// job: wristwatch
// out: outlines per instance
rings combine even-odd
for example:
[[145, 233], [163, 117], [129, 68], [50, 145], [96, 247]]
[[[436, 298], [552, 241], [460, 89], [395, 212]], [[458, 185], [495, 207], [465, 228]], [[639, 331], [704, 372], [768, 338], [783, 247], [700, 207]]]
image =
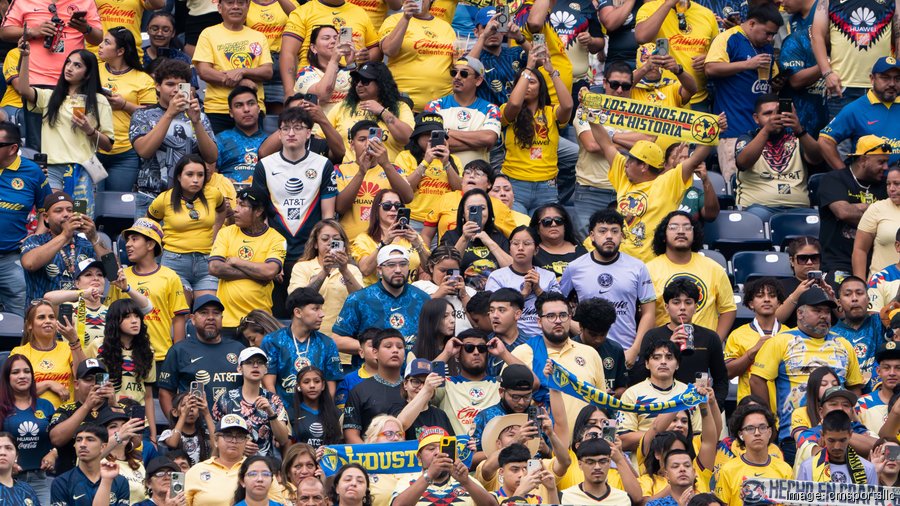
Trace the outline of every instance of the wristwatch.
[[427, 470], [423, 470], [423, 478], [427, 484], [432, 485], [434, 482], [433, 478], [432, 478], [428, 475]]

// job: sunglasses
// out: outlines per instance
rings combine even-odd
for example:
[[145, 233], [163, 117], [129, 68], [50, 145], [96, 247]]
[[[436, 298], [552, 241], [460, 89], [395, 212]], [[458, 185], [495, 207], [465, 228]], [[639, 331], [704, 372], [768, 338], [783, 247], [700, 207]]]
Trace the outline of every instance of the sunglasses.
[[364, 85], [362, 86], [367, 86], [373, 82], [375, 80], [360, 76], [358, 78], [354, 79], [355, 82]]
[[488, 352], [488, 346], [485, 344], [477, 344], [479, 345], [471, 344], [463, 344], [463, 350], [467, 353], [472, 353], [477, 350], [479, 353], [484, 354]]
[[461, 78], [466, 79], [471, 75], [473, 75], [473, 73], [468, 70], [464, 69], [456, 70], [458, 69], [451, 69], [450, 72], [451, 78], [455, 78], [458, 74]]
[[18, 142], [0, 142], [0, 148], [12, 146], [17, 145], [20, 143]]
[[607, 83], [611, 89], [620, 89], [627, 91], [631, 89], [632, 85], [631, 83], [609, 80]]
[[794, 257], [797, 263], [804, 264], [814, 263], [820, 261], [820, 254], [798, 254]]
[[191, 202], [185, 202], [185, 207], [189, 210], [188, 214], [191, 220], [199, 220], [200, 216], [199, 217], [199, 213], [195, 208], [194, 204]]
[[549, 227], [555, 225], [559, 226], [565, 224], [565, 218], [558, 216], [556, 217], [545, 217], [540, 220], [540, 224], [545, 227]]
[[877, 146], [871, 148], [863, 153], [863, 155], [867, 155], [872, 152], [876, 151], [880, 151], [889, 154], [893, 152], [893, 149], [891, 145], [887, 143], [884, 143]]
[[380, 205], [382, 210], [387, 211], [391, 210], [392, 208], [398, 210], [404, 206], [401, 202], [382, 202]]

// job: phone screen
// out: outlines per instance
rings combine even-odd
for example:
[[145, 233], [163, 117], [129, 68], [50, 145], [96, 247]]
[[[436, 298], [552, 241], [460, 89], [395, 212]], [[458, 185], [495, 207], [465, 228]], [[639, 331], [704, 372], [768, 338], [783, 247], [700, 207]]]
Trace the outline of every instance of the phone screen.
[[74, 200], [73, 208], [74, 212], [82, 214], [87, 214], [87, 201], [82, 199]]

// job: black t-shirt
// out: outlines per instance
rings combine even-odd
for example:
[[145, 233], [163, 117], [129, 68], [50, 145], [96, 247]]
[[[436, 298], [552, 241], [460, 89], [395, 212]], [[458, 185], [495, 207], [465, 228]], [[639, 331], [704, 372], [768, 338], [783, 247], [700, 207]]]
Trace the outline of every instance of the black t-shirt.
[[[704, 327], [694, 325], [694, 342], [695, 352], [689, 355], [683, 355], [674, 379], [689, 384], [695, 383], [697, 372], [709, 372], [718, 405], [724, 406], [728, 391], [729, 380], [724, 360], [723, 347], [719, 336], [713, 331]], [[660, 339], [671, 339], [673, 332], [668, 326], [664, 325], [650, 330], [644, 336], [640, 351], [640, 359], [631, 370], [629, 376], [630, 383], [633, 385], [649, 377], [649, 373], [643, 360], [644, 355], [654, 341]]]
[[[616, 30], [608, 31], [606, 63], [610, 63], [614, 61], [626, 61], [633, 65], [636, 55], [638, 44], [636, 41], [634, 31], [637, 13], [643, 2], [635, 0], [633, 7], [622, 26]], [[618, 3], [614, 0], [599, 0], [597, 7], [598, 14], [605, 7], [613, 7]]]
[[562, 254], [553, 254], [548, 252], [539, 246], [535, 253], [533, 263], [537, 266], [550, 271], [556, 274], [557, 280], [560, 280], [563, 272], [569, 263], [588, 252], [582, 245], [577, 244], [574, 252]]
[[158, 387], [176, 393], [190, 391], [190, 383], [196, 381], [203, 382], [207, 401], [211, 412], [217, 399], [231, 389], [239, 388], [238, 357], [245, 346], [237, 341], [230, 339], [223, 339], [218, 343], [205, 343], [196, 338], [191, 338], [175, 343], [169, 350], [159, 372]]
[[292, 432], [294, 442], [307, 444], [316, 449], [323, 444], [323, 438], [325, 434], [325, 428], [323, 419], [320, 412], [315, 412], [303, 404], [301, 404], [298, 409], [299, 413], [292, 423]]
[[[77, 457], [74, 445], [74, 437], [67, 443], [56, 447], [58, 451], [58, 457], [56, 463], [56, 474], [58, 475], [73, 469], [77, 463]], [[60, 424], [68, 420], [83, 403], [77, 401], [63, 404], [56, 410], [51, 418], [48, 428], [48, 433]], [[96, 421], [99, 410], [88, 412], [82, 424], [90, 423]]]
[[820, 242], [822, 246], [822, 271], [832, 272], [836, 270], [851, 271], [851, 254], [856, 231], [856, 226], [845, 222], [839, 221], [829, 207], [831, 203], [845, 201], [851, 204], [866, 202], [870, 204], [887, 198], [885, 183], [880, 181], [869, 185], [868, 190], [858, 184], [849, 168], [830, 172], [821, 178], [818, 191], [820, 223]]
[[[497, 260], [487, 247], [478, 239], [474, 239], [468, 245], [462, 258], [461, 269], [467, 285], [479, 290], [483, 289], [487, 279], [491, 272], [500, 267]], [[509, 241], [500, 231], [495, 229], [489, 236], [503, 251], [509, 251]], [[461, 236], [460, 232], [455, 229], [446, 231], [441, 240], [442, 244], [454, 247]]]
[[[453, 436], [455, 432], [449, 418], [444, 411], [430, 405], [427, 409], [419, 414], [409, 429], [406, 430], [405, 435], [406, 440], [417, 440], [419, 431], [424, 427], [436, 426], [441, 427]], [[402, 411], [402, 407], [391, 414], [396, 416]]]
[[406, 403], [401, 396], [401, 385], [393, 386], [385, 384], [383, 380], [376, 376], [362, 381], [351, 390], [344, 409], [343, 429], [358, 429], [361, 434], [365, 432], [374, 417], [381, 414], [391, 414], [398, 413], [402, 410]]

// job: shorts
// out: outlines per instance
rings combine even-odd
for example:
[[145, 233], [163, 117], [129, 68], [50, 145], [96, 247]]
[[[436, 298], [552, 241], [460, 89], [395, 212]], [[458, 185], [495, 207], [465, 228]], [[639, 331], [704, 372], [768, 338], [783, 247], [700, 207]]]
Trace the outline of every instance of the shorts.
[[174, 270], [179, 276], [186, 291], [205, 291], [203, 290], [216, 291], [219, 279], [209, 274], [208, 267], [208, 255], [196, 252], [192, 253], [177, 253], [166, 250], [163, 251], [161, 264]]
[[198, 16], [194, 16], [188, 15], [185, 24], [184, 40], [186, 45], [196, 46], [200, 33], [206, 28], [222, 23], [222, 18], [218, 11]]
[[273, 77], [264, 83], [263, 86], [265, 98], [264, 99], [266, 103], [273, 103], [282, 104], [285, 98], [284, 94], [283, 83], [279, 69], [280, 52], [273, 52], [271, 54], [273, 62]]

